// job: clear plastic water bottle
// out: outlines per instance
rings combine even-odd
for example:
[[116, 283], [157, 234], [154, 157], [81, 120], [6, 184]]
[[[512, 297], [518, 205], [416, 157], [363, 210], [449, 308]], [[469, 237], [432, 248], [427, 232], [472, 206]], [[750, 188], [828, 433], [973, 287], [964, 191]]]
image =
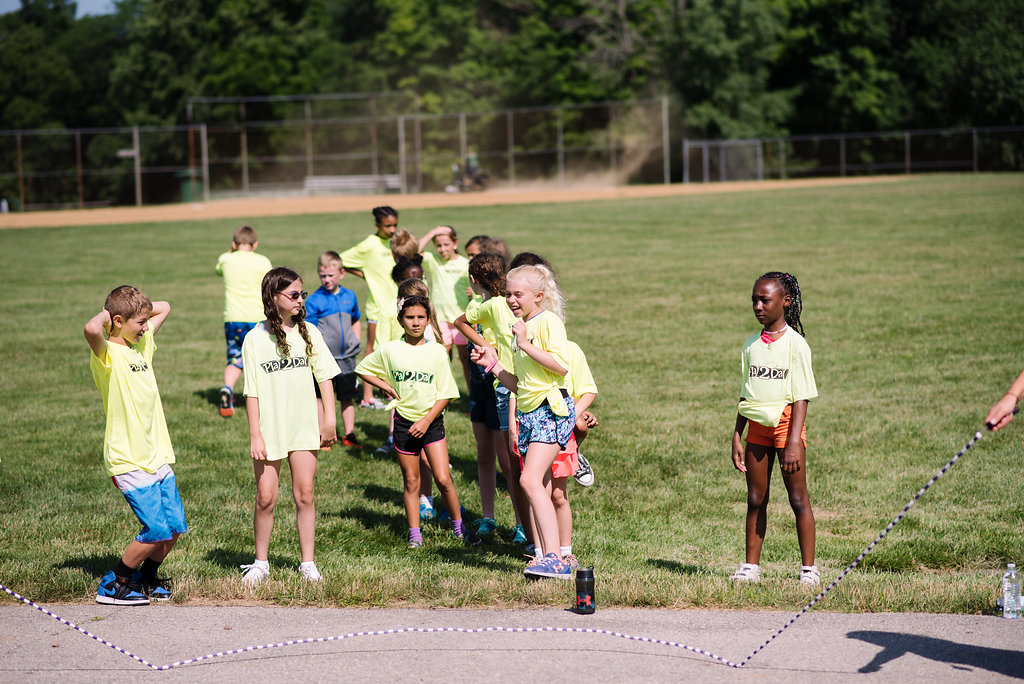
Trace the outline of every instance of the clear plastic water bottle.
[[1021, 579], [1020, 575], [1017, 571], [1014, 563], [1009, 563], [1006, 572], [1003, 576], [1002, 582], [1003, 596], [1003, 617], [1014, 619], [1021, 618]]

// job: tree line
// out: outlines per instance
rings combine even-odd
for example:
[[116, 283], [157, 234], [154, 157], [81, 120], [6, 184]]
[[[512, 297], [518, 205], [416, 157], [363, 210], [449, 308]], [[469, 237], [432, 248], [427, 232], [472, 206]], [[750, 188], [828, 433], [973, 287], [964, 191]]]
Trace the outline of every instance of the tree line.
[[186, 100], [192, 96], [238, 96], [407, 90], [418, 94], [421, 110], [430, 113], [634, 99], [668, 95], [688, 137], [709, 138], [927, 128], [1024, 124], [1024, 0], [115, 0], [112, 14], [76, 18], [76, 4], [67, 0], [23, 0], [19, 10], [0, 16], [0, 130], [186, 124]]

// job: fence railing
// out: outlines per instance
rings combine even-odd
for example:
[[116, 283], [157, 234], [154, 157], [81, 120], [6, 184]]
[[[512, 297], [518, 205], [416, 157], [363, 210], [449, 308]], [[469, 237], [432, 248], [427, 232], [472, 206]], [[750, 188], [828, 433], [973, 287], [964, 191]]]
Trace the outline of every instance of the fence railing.
[[[1024, 126], [989, 127], [792, 136], [741, 140], [681, 140], [682, 160], [672, 160], [668, 98], [430, 115], [397, 104], [370, 108], [370, 115], [328, 117], [344, 104], [329, 100], [317, 103], [307, 98], [262, 98], [270, 108], [259, 109], [262, 102], [234, 105], [199, 99], [190, 106], [210, 105], [211, 120], [183, 126], [143, 126], [112, 128], [0, 131], [0, 206], [17, 210], [202, 201], [229, 196], [304, 195], [319, 184], [306, 181], [322, 176], [380, 177], [382, 183], [336, 184], [355, 190], [396, 185], [400, 193], [442, 191], [453, 186], [453, 164], [463, 168], [468, 158], [487, 172], [492, 187], [556, 186], [577, 183], [616, 185], [635, 183], [703, 182], [948, 171], [1024, 171]], [[290, 116], [279, 120], [247, 121], [247, 114]]]
[[533, 183], [566, 184], [583, 180], [608, 184], [670, 182], [670, 146], [667, 98], [656, 99], [448, 114], [394, 113], [314, 118], [307, 116], [288, 120], [246, 121], [244, 108], [237, 120], [162, 127], [145, 126], [67, 130], [0, 131], [0, 195], [20, 210], [49, 208], [201, 201], [219, 197], [265, 195], [301, 195], [308, 192], [307, 178], [322, 176], [399, 176], [399, 192], [442, 191], [453, 182], [453, 165], [464, 166], [469, 157], [489, 174], [491, 185], [514, 187]]
[[939, 171], [1024, 171], [1024, 126], [913, 130], [861, 133], [808, 135], [740, 140], [686, 140], [682, 141], [683, 183], [703, 182], [885, 174]]

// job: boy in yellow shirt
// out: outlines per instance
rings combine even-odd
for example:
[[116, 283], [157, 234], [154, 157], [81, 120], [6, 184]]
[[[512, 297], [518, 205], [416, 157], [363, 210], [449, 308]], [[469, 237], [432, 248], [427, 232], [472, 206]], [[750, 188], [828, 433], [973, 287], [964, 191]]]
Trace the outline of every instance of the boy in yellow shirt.
[[257, 233], [251, 226], [243, 225], [234, 232], [230, 251], [220, 255], [216, 268], [216, 273], [224, 279], [225, 293], [224, 328], [227, 347], [227, 363], [224, 373], [224, 383], [219, 392], [219, 414], [225, 418], [233, 416], [234, 386], [241, 376], [243, 369], [241, 346], [246, 334], [264, 318], [261, 288], [262, 278], [273, 266], [268, 258], [255, 252], [258, 245]]
[[168, 600], [171, 596], [166, 579], [157, 578], [157, 570], [170, 551], [179, 535], [187, 531], [184, 511], [171, 464], [175, 462], [152, 364], [155, 348], [154, 335], [170, 313], [168, 302], [153, 302], [137, 288], [126, 285], [114, 289], [106, 299], [103, 309], [85, 324], [84, 334], [91, 349], [90, 369], [102, 396], [106, 418], [104, 442], [104, 463], [106, 471], [144, 527], [125, 551], [114, 569], [102, 576], [96, 598], [98, 603], [116, 605], [144, 605], [153, 600]]

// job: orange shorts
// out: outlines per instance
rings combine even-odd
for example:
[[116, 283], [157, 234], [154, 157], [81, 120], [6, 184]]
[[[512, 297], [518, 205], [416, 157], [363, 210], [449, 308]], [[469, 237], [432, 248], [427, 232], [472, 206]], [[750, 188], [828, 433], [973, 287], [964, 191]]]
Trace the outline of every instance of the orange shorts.
[[[574, 434], [570, 434], [569, 440], [565, 449], [558, 454], [551, 467], [552, 475], [553, 478], [567, 478], [573, 476], [579, 467], [578, 460], [578, 446]], [[513, 452], [519, 460], [519, 467], [521, 471], [523, 467], [523, 460], [516, 444], [513, 444]]]
[[[781, 449], [785, 448], [789, 435], [789, 429], [792, 410], [792, 405], [787, 405], [783, 412], [778, 427], [765, 426], [752, 420], [748, 420], [748, 430], [746, 440], [747, 444], [753, 444]], [[806, 424], [801, 429], [801, 444], [806, 448]]]
[[578, 448], [574, 433], [570, 435], [569, 440], [565, 449], [559, 453], [551, 467], [553, 478], [567, 478], [573, 476], [579, 467], [578, 462]]

